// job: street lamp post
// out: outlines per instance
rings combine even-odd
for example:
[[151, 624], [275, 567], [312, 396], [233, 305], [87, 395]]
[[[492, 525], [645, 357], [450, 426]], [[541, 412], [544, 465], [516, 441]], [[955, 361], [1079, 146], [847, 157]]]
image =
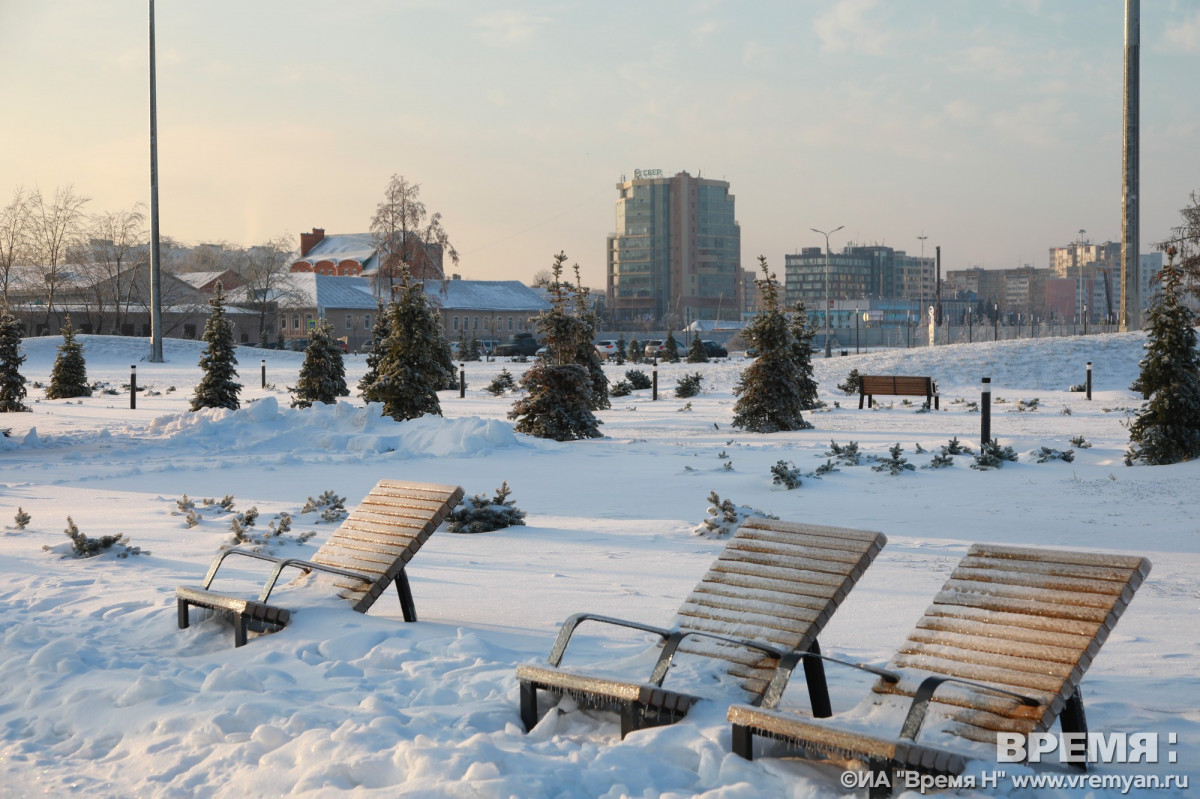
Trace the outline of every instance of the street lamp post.
[[920, 277], [919, 290], [919, 296], [920, 302], [918, 306], [918, 310], [923, 310], [924, 306], [924, 252], [925, 242], [928, 237], [923, 233], [917, 236], [921, 243], [921, 259], [919, 273]]
[[844, 226], [839, 226], [827, 232], [812, 228], [809, 229], [813, 231], [825, 236], [825, 298], [826, 302], [825, 315], [826, 330], [825, 337], [825, 358], [831, 358], [830, 317], [831, 302], [830, 297], [830, 252], [829, 237], [831, 234], [843, 229]]

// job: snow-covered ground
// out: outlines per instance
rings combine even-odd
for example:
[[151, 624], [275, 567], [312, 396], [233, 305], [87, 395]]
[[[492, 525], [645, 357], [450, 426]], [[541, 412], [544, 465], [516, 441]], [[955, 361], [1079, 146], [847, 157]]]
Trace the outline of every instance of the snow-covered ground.
[[[199, 343], [167, 340], [164, 364], [147, 363], [145, 340], [82, 336], [89, 375], [121, 392], [74, 401], [47, 401], [41, 388], [30, 388], [31, 413], [0, 417], [0, 524], [0, 794], [106, 797], [310, 795], [519, 797], [678, 796], [842, 796], [836, 775], [788, 758], [745, 761], [729, 753], [728, 694], [698, 705], [682, 723], [620, 738], [614, 715], [553, 712], [528, 736], [519, 722], [515, 667], [544, 659], [562, 618], [582, 609], [664, 625], [724, 543], [691, 533], [706, 514], [708, 492], [792, 520], [882, 530], [890, 542], [826, 629], [821, 646], [836, 656], [883, 665], [972, 541], [1065, 547], [1147, 555], [1155, 567], [1084, 680], [1088, 720], [1093, 731], [1174, 733], [1177, 763], [1100, 766], [1100, 775], [1181, 774], [1200, 784], [1199, 464], [1128, 468], [1122, 463], [1142, 336], [1129, 334], [883, 351], [815, 362], [826, 410], [810, 414], [815, 430], [758, 436], [731, 429], [733, 389], [743, 362], [660, 366], [661, 399], [642, 391], [612, 401], [600, 440], [558, 444], [515, 434], [506, 416], [513, 400], [482, 391], [505, 363], [468, 363], [468, 395], [442, 394], [443, 417], [398, 424], [356, 400], [305, 410], [289, 409], [286, 386], [295, 382], [303, 354], [239, 349], [243, 410], [188, 413], [186, 405], [198, 376]], [[299, 511], [307, 499], [332, 489], [352, 506], [382, 477], [459, 484], [470, 494], [490, 493], [506, 480], [529, 525], [481, 535], [434, 534], [409, 567], [420, 622], [406, 625], [392, 596], [361, 616], [316, 592], [290, 587], [275, 598], [297, 611], [290, 627], [234, 650], [230, 628], [214, 620], [176, 629], [174, 588], [198, 582], [229, 534], [230, 515], [207, 509], [199, 526], [188, 529], [176, 500], [234, 496], [236, 511], [258, 507], [260, 529], [280, 511], [294, 514], [293, 532], [316, 531], [311, 541], [276, 546], [291, 555], [311, 555], [333, 527]], [[951, 468], [892, 475], [846, 466], [788, 492], [772, 484], [769, 468], [782, 459], [808, 472], [824, 462], [831, 440], [883, 456], [895, 442], [919, 466], [952, 437], [977, 445], [981, 415], [968, 409], [984, 375], [993, 378], [992, 433], [1021, 457], [998, 471], [978, 472], [961, 456]], [[853, 367], [864, 373], [931, 374], [940, 384], [942, 411], [923, 413], [897, 399], [868, 411], [835, 389]], [[635, 651], [645, 643], [598, 628], [582, 632], [564, 663], [582, 665]], [[67, 516], [88, 536], [124, 534], [148, 555], [68, 558]], [[25, 377], [47, 383], [59, 338], [27, 339]], [[831, 672], [834, 711], [856, 704], [869, 682]], [[705, 393], [687, 401], [669, 396], [680, 374], [702, 371]], [[238, 563], [222, 587], [253, 593], [260, 570]], [[1084, 379], [1086, 361], [1095, 363], [1095, 399], [1067, 390]], [[1075, 451], [1074, 462], [1034, 462], [1040, 447]], [[145, 392], [131, 411], [127, 389], [131, 363]], [[802, 680], [796, 680], [783, 706], [805, 707]], [[1046, 795], [1001, 782], [993, 794]], [[352, 384], [366, 368], [360, 356], [347, 360]], [[12, 524], [18, 505], [33, 517], [25, 531]], [[260, 387], [260, 359], [266, 359], [268, 388]]]

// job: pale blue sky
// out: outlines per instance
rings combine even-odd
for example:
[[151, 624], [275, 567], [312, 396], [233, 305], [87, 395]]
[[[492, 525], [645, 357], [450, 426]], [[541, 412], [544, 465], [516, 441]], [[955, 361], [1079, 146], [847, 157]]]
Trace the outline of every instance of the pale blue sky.
[[[1123, 2], [1119, 0], [869, 0], [757, 2], [547, 2], [228, 0], [156, 1], [161, 222], [163, 233], [188, 242], [223, 240], [246, 245], [320, 225], [330, 232], [363, 232], [392, 172], [420, 183], [426, 204], [442, 213], [466, 277], [527, 279], [563, 248], [593, 285], [603, 286], [605, 236], [614, 228], [615, 183], [638, 168], [685, 170], [732, 183], [748, 269], [761, 252], [780, 270], [785, 252], [823, 243], [809, 228], [846, 227], [832, 242], [883, 243], [918, 254], [924, 230], [927, 256], [941, 243], [944, 267], [1046, 265], [1048, 247], [1066, 244], [1083, 228], [1092, 240], [1120, 240]], [[0, 0], [0, 107], [6, 112], [0, 158], [0, 205], [19, 184], [51, 192], [66, 183], [92, 198], [91, 211], [119, 210], [148, 199], [147, 3], [128, 0]], [[1200, 0], [1145, 0], [1142, 5], [1142, 250], [1165, 236], [1200, 175]]]

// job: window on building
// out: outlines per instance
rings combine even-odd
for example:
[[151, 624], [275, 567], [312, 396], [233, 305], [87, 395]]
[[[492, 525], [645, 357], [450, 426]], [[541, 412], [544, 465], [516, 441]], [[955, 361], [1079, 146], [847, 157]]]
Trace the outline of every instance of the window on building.
[[305, 330], [310, 330], [314, 328], [315, 325], [312, 314], [305, 314]]
[[364, 330], [370, 330], [372, 326], [372, 318], [370, 314], [365, 314], [363, 318], [364, 320]]
[[459, 317], [455, 315], [452, 319], [452, 327], [454, 331], [459, 331]]
[[351, 314], [346, 314], [345, 319], [345, 326], [347, 330], [353, 330], [353, 320]]
[[479, 318], [480, 317], [477, 316], [473, 317], [473, 329], [478, 331], [479, 327]]
[[300, 315], [296, 314], [293, 318], [293, 329], [300, 329]]
[[513, 333], [514, 327], [514, 318], [510, 316], [508, 319], [508, 331]]

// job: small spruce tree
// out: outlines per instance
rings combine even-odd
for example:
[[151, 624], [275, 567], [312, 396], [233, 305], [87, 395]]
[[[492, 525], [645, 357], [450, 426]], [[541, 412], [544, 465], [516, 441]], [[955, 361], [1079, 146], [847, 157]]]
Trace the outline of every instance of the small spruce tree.
[[47, 398], [53, 399], [91, 396], [92, 390], [87, 380], [85, 363], [82, 346], [77, 340], [68, 315], [62, 328], [63, 344], [59, 346], [55, 362], [53, 366], [49, 385], [46, 391]]
[[635, 337], [630, 340], [628, 354], [628, 360], [632, 363], [637, 364], [642, 362], [644, 349], [642, 344]]
[[202, 339], [206, 342], [199, 364], [203, 373], [191, 400], [190, 411], [196, 411], [206, 408], [221, 408], [236, 409], [240, 407], [239, 396], [241, 385], [235, 381], [237, 363], [232, 325], [225, 315], [224, 298], [221, 285], [218, 281], [215, 295], [209, 302], [212, 310], [206, 324]]
[[299, 380], [295, 389], [292, 407], [308, 408], [315, 402], [334, 405], [338, 398], [350, 394], [345, 379], [345, 367], [341, 350], [334, 338], [332, 325], [326, 319], [322, 319], [311, 332], [310, 339], [305, 351], [305, 359], [300, 369]]
[[627, 355], [627, 345], [622, 333], [619, 337], [616, 344], [615, 361], [616, 365], [624, 365]]
[[592, 341], [595, 335], [598, 321], [594, 313], [587, 306], [587, 290], [582, 287], [579, 265], [575, 263], [574, 268], [576, 278], [574, 290], [576, 310], [575, 318], [583, 327], [580, 331], [581, 341], [576, 349], [575, 358], [576, 362], [584, 366], [588, 371], [592, 389], [592, 410], [599, 410], [611, 407], [608, 388], [608, 380], [604, 372], [602, 360]]
[[795, 306], [791, 329], [793, 358], [796, 364], [800, 395], [800, 406], [805, 410], [812, 410], [819, 407], [818, 385], [814, 377], [812, 357], [812, 341], [816, 333], [808, 320], [805, 304], [801, 301]]
[[515, 402], [507, 418], [518, 420], [513, 429], [533, 436], [561, 441], [600, 437], [599, 423], [594, 414], [593, 384], [587, 368], [576, 361], [577, 354], [584, 345], [595, 351], [591, 344], [591, 330], [585, 321], [568, 313], [566, 291], [561, 278], [566, 255], [561, 251], [554, 259], [552, 268], [553, 280], [549, 288], [552, 308], [537, 319], [536, 326], [548, 346], [546, 357], [540, 358], [523, 375], [520, 382], [528, 393]]
[[372, 389], [384, 406], [383, 413], [398, 421], [416, 418], [426, 414], [442, 415], [436, 391], [449, 379], [442, 361], [440, 324], [428, 304], [423, 283], [413, 279], [407, 269], [402, 267], [401, 280], [397, 293], [399, 298], [389, 306], [389, 335], [379, 367], [379, 377]]
[[1151, 465], [1172, 464], [1200, 457], [1200, 358], [1197, 354], [1196, 316], [1182, 301], [1181, 274], [1173, 262], [1177, 251], [1173, 246], [1167, 249], [1168, 263], [1161, 273], [1161, 293], [1149, 313], [1146, 354], [1140, 363], [1141, 371], [1131, 389], [1141, 393], [1145, 401], [1130, 425], [1130, 446], [1126, 454], [1127, 465], [1137, 461]]
[[709, 359], [700, 339], [695, 336], [692, 340], [687, 353], [686, 361], [689, 363], [707, 363]]
[[19, 371], [21, 365], [25, 360], [25, 356], [20, 351], [21, 339], [19, 322], [5, 310], [0, 317], [0, 412], [22, 412], [30, 410], [23, 402], [26, 395], [26, 381]]
[[680, 359], [678, 351], [678, 346], [672, 330], [668, 329], [666, 338], [663, 343], [664, 356], [662, 360], [666, 362], [674, 363], [678, 363]]
[[804, 420], [801, 377], [796, 361], [787, 320], [779, 305], [777, 283], [768, 266], [765, 256], [758, 256], [763, 277], [755, 282], [761, 291], [763, 311], [746, 327], [745, 336], [758, 355], [742, 373], [733, 391], [738, 397], [735, 403], [733, 425], [751, 432], [773, 432], [809, 429], [813, 426]]
[[388, 319], [389, 315], [381, 301], [377, 307], [376, 318], [371, 330], [371, 343], [366, 359], [366, 372], [359, 382], [357, 387], [364, 402], [380, 402], [381, 400], [376, 394], [374, 388], [379, 376], [379, 365], [384, 355], [386, 343], [389, 335]]

